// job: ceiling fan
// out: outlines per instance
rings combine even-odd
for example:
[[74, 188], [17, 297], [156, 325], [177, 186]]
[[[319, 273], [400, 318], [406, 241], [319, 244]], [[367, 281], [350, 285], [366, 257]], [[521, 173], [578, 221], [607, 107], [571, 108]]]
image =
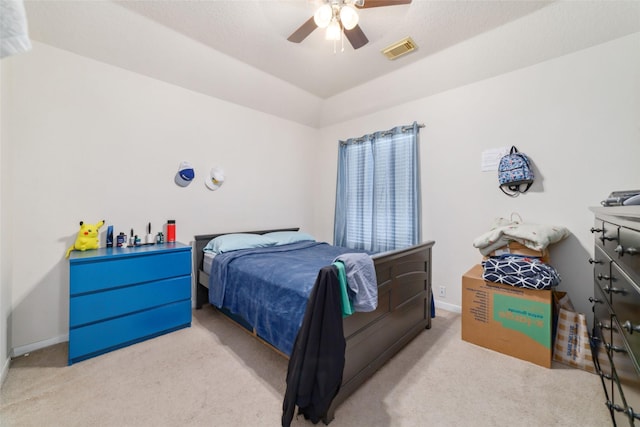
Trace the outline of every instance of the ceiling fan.
[[368, 39], [358, 24], [358, 17], [356, 8], [360, 9], [410, 4], [413, 0], [323, 0], [323, 4], [317, 10], [314, 15], [310, 18], [289, 36], [287, 40], [296, 43], [300, 43], [318, 27], [327, 29], [326, 36], [327, 40], [339, 40], [342, 31], [354, 49], [358, 49], [368, 43]]

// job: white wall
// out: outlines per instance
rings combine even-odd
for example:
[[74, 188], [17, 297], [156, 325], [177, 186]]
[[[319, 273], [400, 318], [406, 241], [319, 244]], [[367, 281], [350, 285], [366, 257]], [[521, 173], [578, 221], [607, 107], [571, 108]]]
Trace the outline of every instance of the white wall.
[[[640, 188], [639, 153], [640, 33], [566, 56], [447, 91], [318, 130], [203, 95], [37, 43], [31, 53], [2, 62], [2, 211], [2, 251], [11, 250], [12, 262], [2, 261], [2, 295], [11, 298], [7, 331], [12, 349], [18, 353], [66, 339], [68, 316], [68, 265], [63, 252], [73, 243], [78, 221], [96, 221], [103, 218], [119, 230], [142, 229], [149, 220], [157, 227], [170, 218], [177, 219], [179, 240], [187, 242], [197, 233], [297, 225], [324, 239], [331, 241], [336, 172], [337, 140], [416, 121], [427, 124], [421, 131], [424, 239], [434, 239], [434, 287], [447, 286], [447, 298], [438, 303], [453, 307], [460, 306], [460, 276], [481, 258], [470, 242], [486, 230], [495, 217], [517, 211], [526, 221], [566, 225], [574, 235], [552, 249], [552, 259], [579, 310], [588, 311], [587, 299], [593, 286], [587, 259], [592, 250], [591, 215], [588, 210], [614, 189]], [[498, 191], [495, 173], [480, 173], [480, 156], [483, 149], [515, 144], [532, 158], [539, 178], [530, 193], [511, 200]], [[172, 183], [179, 161], [192, 160], [198, 174], [195, 183], [183, 190]], [[203, 174], [218, 164], [226, 170], [228, 180], [219, 192], [208, 192], [202, 183]]]
[[[552, 263], [562, 276], [561, 290], [568, 290], [576, 307], [590, 315], [591, 309], [587, 300], [593, 290], [592, 269], [587, 260], [593, 250], [593, 238], [589, 230], [594, 219], [587, 207], [595, 206], [613, 190], [640, 189], [640, 33], [622, 38], [549, 61], [461, 87], [322, 129], [322, 151], [319, 162], [332, 166], [328, 174], [335, 177], [338, 140], [417, 121], [426, 125], [421, 131], [421, 157], [423, 201], [423, 239], [437, 241], [434, 248], [433, 281], [434, 289], [445, 285], [448, 296], [438, 302], [443, 306], [461, 306], [460, 278], [472, 265], [481, 262], [481, 255], [472, 245], [473, 239], [487, 231], [494, 218], [516, 212], [527, 222], [565, 226], [572, 232], [571, 238], [551, 247]], [[481, 153], [484, 149], [515, 145], [532, 159], [538, 178], [529, 193], [517, 198], [508, 198], [497, 188], [497, 172], [480, 172]], [[319, 192], [315, 209], [319, 233], [324, 239], [332, 236], [335, 181], [328, 181]]]
[[[12, 218], [1, 230], [15, 230], [10, 244], [13, 258], [11, 277], [11, 347], [18, 353], [66, 339], [68, 323], [68, 262], [64, 258], [65, 250], [74, 243], [79, 221], [94, 222], [103, 219], [114, 226], [116, 233], [134, 228], [141, 235], [150, 220], [155, 232], [169, 219], [176, 219], [178, 240], [189, 244], [195, 234], [288, 226], [312, 227], [312, 195], [309, 191], [312, 176], [307, 173], [307, 165], [313, 161], [313, 143], [317, 138], [317, 130], [136, 74], [39, 43], [34, 43], [34, 50], [3, 65], [2, 83], [7, 107], [3, 112], [3, 150], [8, 149], [9, 157], [3, 165], [3, 175], [11, 184], [7, 194], [3, 193], [3, 202], [11, 206]], [[172, 180], [182, 160], [192, 161], [196, 170], [196, 181], [186, 188], [177, 187]], [[214, 193], [204, 187], [204, 177], [214, 165], [226, 171], [226, 183]]]
[[[9, 365], [9, 357], [11, 346], [9, 332], [9, 319], [11, 311], [11, 287], [10, 278], [11, 254], [9, 242], [8, 213], [9, 215], [8, 203], [5, 203], [5, 189], [7, 181], [7, 157], [4, 152], [5, 150], [5, 144], [3, 144], [5, 126], [3, 126], [2, 115], [5, 98], [2, 83], [2, 70], [0, 66], [0, 385], [1, 385], [8, 371]], [[9, 61], [10, 57], [4, 60]]]

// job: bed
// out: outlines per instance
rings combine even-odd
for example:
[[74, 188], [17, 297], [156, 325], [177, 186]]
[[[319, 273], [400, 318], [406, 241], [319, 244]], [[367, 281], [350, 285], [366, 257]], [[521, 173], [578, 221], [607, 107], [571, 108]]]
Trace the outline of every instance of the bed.
[[[326, 416], [323, 420], [327, 424], [333, 419], [336, 408], [351, 394], [402, 348], [425, 329], [431, 328], [432, 307], [431, 302], [431, 253], [434, 242], [430, 241], [400, 250], [371, 255], [374, 264], [378, 285], [378, 304], [374, 312], [358, 312], [344, 319], [343, 326], [346, 343], [345, 362], [340, 390], [333, 400]], [[211, 268], [211, 260], [206, 257], [203, 250], [212, 239], [219, 236], [235, 233], [195, 235], [195, 246], [194, 269], [196, 273], [196, 308], [200, 309], [210, 302], [209, 288]], [[221, 311], [237, 323], [271, 346], [282, 354], [288, 356], [282, 344], [272, 345], [274, 339], [262, 336], [250, 322], [223, 306]], [[242, 232], [261, 235], [278, 231], [299, 231], [298, 227], [284, 229]]]

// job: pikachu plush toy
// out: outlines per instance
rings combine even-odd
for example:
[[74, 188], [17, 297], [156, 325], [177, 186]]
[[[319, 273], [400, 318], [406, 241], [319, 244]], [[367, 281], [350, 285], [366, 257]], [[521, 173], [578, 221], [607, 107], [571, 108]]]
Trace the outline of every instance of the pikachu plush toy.
[[105, 221], [103, 220], [95, 224], [85, 224], [82, 220], [80, 223], [80, 228], [74, 245], [69, 248], [66, 253], [66, 257], [68, 258], [72, 250], [84, 251], [90, 249], [99, 249], [99, 239], [98, 230], [104, 225]]

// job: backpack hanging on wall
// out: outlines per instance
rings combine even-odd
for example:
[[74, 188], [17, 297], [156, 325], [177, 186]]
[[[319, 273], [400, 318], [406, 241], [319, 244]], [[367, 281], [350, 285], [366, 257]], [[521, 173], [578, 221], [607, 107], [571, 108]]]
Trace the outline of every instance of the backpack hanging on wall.
[[514, 197], [529, 190], [534, 180], [534, 175], [528, 157], [523, 153], [519, 152], [515, 146], [512, 146], [509, 154], [502, 157], [499, 163], [498, 171], [500, 188], [507, 195]]

